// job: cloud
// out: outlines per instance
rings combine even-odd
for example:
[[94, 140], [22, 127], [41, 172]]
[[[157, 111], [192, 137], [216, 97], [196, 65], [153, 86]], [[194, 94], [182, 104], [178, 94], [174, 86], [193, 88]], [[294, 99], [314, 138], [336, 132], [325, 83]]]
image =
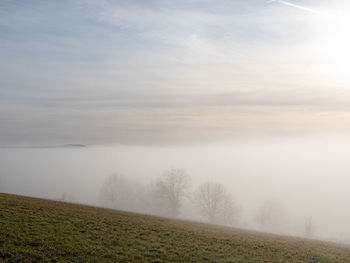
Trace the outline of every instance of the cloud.
[[22, 140], [54, 140], [60, 143], [73, 142], [81, 137], [84, 143], [102, 141], [121, 142], [144, 141], [157, 143], [158, 138], [189, 137], [217, 138], [239, 130], [243, 134], [273, 130], [283, 133], [287, 130], [304, 129], [306, 121], [303, 115], [315, 120], [309, 129], [327, 129], [334, 125], [320, 120], [316, 115], [328, 112], [333, 116], [337, 112], [348, 112], [346, 101], [349, 97], [342, 79], [333, 79], [326, 71], [319, 52], [309, 40], [312, 33], [310, 18], [305, 12], [293, 13], [262, 1], [220, 1], [215, 3], [208, 1], [152, 1], [147, 3], [140, 1], [103, 1], [75, 0], [62, 3], [38, 1], [15, 4], [11, 1], [5, 1], [0, 4], [0, 32], [2, 36], [0, 53], [3, 62], [0, 66], [1, 138], [3, 142]]
[[269, 3], [273, 3], [274, 2], [278, 3], [295, 8], [312, 13], [320, 15], [326, 15], [325, 13], [317, 11], [317, 10], [312, 8], [306, 7], [302, 5], [295, 4], [291, 2], [282, 0], [271, 0], [273, 1], [269, 1]]

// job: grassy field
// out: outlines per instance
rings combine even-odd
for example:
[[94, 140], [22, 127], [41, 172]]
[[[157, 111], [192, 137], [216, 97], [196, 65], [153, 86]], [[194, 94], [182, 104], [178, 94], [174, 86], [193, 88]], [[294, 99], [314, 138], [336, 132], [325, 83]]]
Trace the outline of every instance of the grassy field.
[[350, 262], [350, 247], [348, 246], [278, 236], [212, 226], [204, 224], [173, 220], [91, 207], [11, 195], [0, 194], [0, 262], [318, 262]]

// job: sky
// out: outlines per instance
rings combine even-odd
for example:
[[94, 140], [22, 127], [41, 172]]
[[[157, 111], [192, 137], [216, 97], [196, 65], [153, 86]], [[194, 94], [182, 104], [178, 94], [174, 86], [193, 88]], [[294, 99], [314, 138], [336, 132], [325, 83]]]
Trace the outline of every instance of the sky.
[[111, 143], [134, 144], [178, 144], [199, 143], [253, 136], [287, 135], [337, 132], [346, 133], [350, 127], [349, 85], [350, 79], [348, 72], [350, 58], [348, 29], [350, 22], [346, 15], [350, 8], [346, 1], [300, 0], [287, 1], [241, 0], [115, 1], [70, 0], [56, 1], [32, 0], [1, 0], [0, 8], [0, 145], [37, 145], [63, 143], [106, 144]]
[[[54, 199], [59, 199], [62, 193], [72, 194], [79, 202], [97, 205], [97, 195], [105, 179], [113, 173], [119, 173], [147, 187], [152, 180], [171, 167], [185, 169], [192, 178], [192, 191], [201, 183], [212, 180], [222, 182], [243, 210], [243, 220], [247, 220], [247, 227], [255, 229], [254, 215], [264, 200], [277, 200], [285, 209], [291, 230], [285, 229], [283, 233], [300, 234], [305, 219], [312, 217], [315, 221], [318, 237], [350, 241], [348, 200], [350, 139], [350, 75], [348, 71], [350, 67], [350, 2], [343, 0], [176, 0], [123, 1], [101, 0], [65, 0], [57, 1], [35, 0], [0, 0], [0, 192], [19, 194]], [[29, 147], [34, 146], [56, 146], [62, 144], [85, 144], [89, 147]]]

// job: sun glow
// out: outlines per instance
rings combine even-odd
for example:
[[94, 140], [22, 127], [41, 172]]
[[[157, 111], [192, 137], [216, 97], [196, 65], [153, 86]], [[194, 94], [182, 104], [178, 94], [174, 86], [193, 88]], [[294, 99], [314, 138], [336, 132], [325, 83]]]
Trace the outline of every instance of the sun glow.
[[320, 26], [321, 26], [320, 31], [322, 35], [321, 38], [321, 50], [322, 54], [320, 54], [325, 62], [327, 70], [333, 75], [337, 78], [340, 78], [341, 80], [349, 82], [350, 80], [350, 15], [350, 8], [340, 11], [336, 12], [332, 15], [322, 17], [323, 21]]

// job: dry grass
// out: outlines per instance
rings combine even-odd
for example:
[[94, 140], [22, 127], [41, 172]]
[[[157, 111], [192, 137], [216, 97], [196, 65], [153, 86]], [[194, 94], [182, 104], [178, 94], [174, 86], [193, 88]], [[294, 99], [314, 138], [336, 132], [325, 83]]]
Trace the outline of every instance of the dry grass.
[[7, 262], [318, 262], [350, 262], [350, 250], [349, 246], [291, 238], [212, 226], [204, 224], [162, 218], [65, 203], [4, 194], [0, 194], [0, 261]]

